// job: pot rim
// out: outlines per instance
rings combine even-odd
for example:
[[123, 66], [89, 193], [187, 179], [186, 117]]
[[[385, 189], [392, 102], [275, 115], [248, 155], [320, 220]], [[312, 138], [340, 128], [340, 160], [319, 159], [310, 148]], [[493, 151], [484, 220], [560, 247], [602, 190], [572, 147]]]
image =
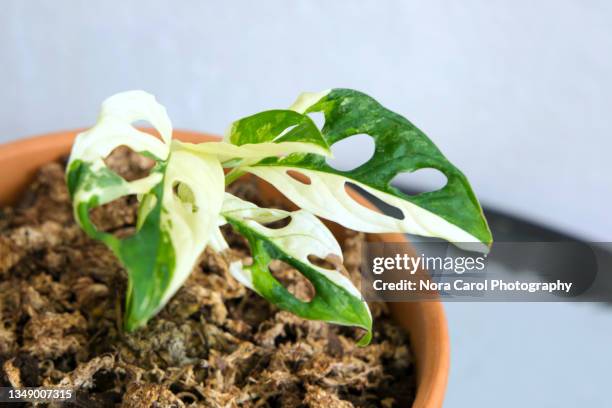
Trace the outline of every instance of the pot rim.
[[[442, 408], [449, 372], [450, 346], [447, 323], [442, 303], [437, 299], [411, 302], [393, 302], [388, 304], [395, 320], [410, 332], [411, 347], [416, 361], [417, 387], [414, 408]], [[4, 174], [0, 181], [0, 206], [12, 203], [26, 184], [30, 182], [38, 168], [44, 164], [65, 156], [69, 153], [74, 137], [82, 130], [69, 130], [49, 133], [0, 144], [0, 174]], [[219, 140], [218, 136], [188, 130], [174, 130], [174, 137], [186, 141]], [[373, 234], [383, 241], [394, 242], [408, 242], [403, 234]], [[356, 199], [367, 206], [373, 205], [356, 193]]]

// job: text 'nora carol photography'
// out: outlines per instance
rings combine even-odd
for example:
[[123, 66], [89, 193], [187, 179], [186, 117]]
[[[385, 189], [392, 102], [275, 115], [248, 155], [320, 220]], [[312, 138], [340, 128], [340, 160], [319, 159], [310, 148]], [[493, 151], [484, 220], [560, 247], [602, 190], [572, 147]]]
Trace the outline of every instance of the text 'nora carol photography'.
[[535, 293], [539, 291], [551, 293], [562, 291], [566, 293], [570, 293], [573, 282], [563, 282], [559, 280], [555, 282], [522, 282], [517, 280], [509, 282], [499, 279], [486, 279], [476, 282], [471, 282], [461, 279], [457, 279], [451, 282], [436, 282], [429, 279], [419, 279], [415, 281], [404, 279], [398, 282], [386, 282], [381, 279], [375, 279], [372, 284], [374, 290], [379, 291], [393, 290], [408, 291], [466, 291], [470, 292], [487, 291], [499, 291], [503, 292], [524, 291], [531, 293]]

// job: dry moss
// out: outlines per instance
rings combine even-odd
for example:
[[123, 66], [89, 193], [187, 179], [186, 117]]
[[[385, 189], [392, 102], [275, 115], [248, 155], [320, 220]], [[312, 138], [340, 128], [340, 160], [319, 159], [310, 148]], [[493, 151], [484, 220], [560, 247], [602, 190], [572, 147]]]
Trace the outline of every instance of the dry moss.
[[[372, 305], [376, 323], [372, 345], [365, 348], [355, 347], [355, 341], [361, 334], [355, 329], [304, 320], [274, 307], [232, 279], [224, 257], [206, 250], [189, 279], [160, 314], [143, 329], [131, 334], [120, 331], [126, 277], [124, 271], [106, 247], [87, 238], [73, 222], [61, 164], [53, 163], [43, 167], [19, 204], [0, 211], [0, 386], [19, 385], [31, 386], [62, 385], [77, 389], [77, 401], [71, 406], [88, 407], [124, 406], [129, 407], [203, 406], [208, 407], [296, 407], [409, 406], [414, 396], [414, 371], [407, 337], [388, 317], [384, 305]], [[94, 218], [99, 227], [120, 235], [127, 235], [133, 230], [137, 202], [132, 198], [123, 198], [95, 211]], [[151, 163], [121, 148], [107, 162], [129, 179], [145, 175]], [[312, 287], [299, 273], [285, 264], [276, 262], [270, 268], [291, 292], [305, 299], [312, 295]], [[360, 234], [352, 234], [342, 243], [345, 254], [344, 271], [350, 278], [357, 279], [364, 237]], [[224, 229], [234, 257], [249, 258], [246, 241], [229, 229]], [[243, 183], [233, 187], [234, 193], [263, 205], [276, 205], [263, 201], [251, 184]]]

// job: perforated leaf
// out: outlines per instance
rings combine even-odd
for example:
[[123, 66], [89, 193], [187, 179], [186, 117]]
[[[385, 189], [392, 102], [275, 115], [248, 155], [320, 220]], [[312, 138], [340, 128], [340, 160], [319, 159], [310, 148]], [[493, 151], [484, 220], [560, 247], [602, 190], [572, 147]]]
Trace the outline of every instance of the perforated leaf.
[[[172, 127], [164, 108], [155, 101], [154, 97], [141, 91], [130, 91], [113, 96], [104, 102], [96, 125], [78, 136], [74, 144], [67, 169], [67, 183], [72, 196], [75, 218], [88, 235], [105, 243], [116, 255], [128, 271], [128, 289], [124, 322], [126, 329], [131, 330], [141, 326], [167, 302], [188, 276], [199, 255], [209, 241], [211, 232], [215, 229], [223, 197], [224, 177], [221, 165], [215, 155], [195, 155], [180, 151], [170, 152]], [[136, 233], [128, 237], [119, 238], [110, 233], [98, 230], [92, 222], [89, 214], [92, 209], [129, 194], [138, 194], [140, 201]], [[157, 162], [147, 177], [134, 181], [127, 181], [107, 167], [104, 160], [114, 149], [123, 145], [152, 158]], [[162, 140], [133, 127], [132, 122], [146, 120], [161, 134]]]

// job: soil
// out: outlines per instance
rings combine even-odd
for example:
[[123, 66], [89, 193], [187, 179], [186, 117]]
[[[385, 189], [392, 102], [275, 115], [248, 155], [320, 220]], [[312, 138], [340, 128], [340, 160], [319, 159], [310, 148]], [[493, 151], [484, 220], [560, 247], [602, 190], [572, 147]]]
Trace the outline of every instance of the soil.
[[[390, 319], [384, 304], [371, 304], [375, 325], [373, 342], [365, 348], [356, 347], [356, 341], [363, 333], [357, 329], [304, 320], [274, 307], [230, 277], [225, 257], [206, 250], [188, 280], [163, 310], [142, 329], [130, 334], [121, 331], [126, 280], [125, 271], [106, 247], [86, 237], [74, 222], [64, 179], [64, 163], [57, 162], [42, 167], [17, 206], [0, 208], [0, 386], [26, 387], [58, 385], [76, 389], [77, 400], [61, 406], [84, 407], [176, 407], [191, 406], [214, 407], [372, 407], [411, 406], [415, 390], [414, 366], [406, 333]], [[93, 216], [98, 227], [122, 236], [134, 230], [137, 204], [135, 197], [125, 197], [95, 210]], [[127, 179], [143, 177], [151, 163], [126, 149], [118, 149], [106, 162]], [[271, 270], [295, 296], [309, 298], [313, 289], [302, 276], [285, 264], [273, 262]], [[364, 235], [352, 232], [342, 243], [345, 256], [344, 272], [353, 279], [358, 279]], [[248, 182], [236, 182], [231, 192], [262, 205], [275, 206], [279, 203], [262, 201], [253, 185]], [[248, 243], [229, 229], [224, 232], [235, 256], [249, 258]]]

